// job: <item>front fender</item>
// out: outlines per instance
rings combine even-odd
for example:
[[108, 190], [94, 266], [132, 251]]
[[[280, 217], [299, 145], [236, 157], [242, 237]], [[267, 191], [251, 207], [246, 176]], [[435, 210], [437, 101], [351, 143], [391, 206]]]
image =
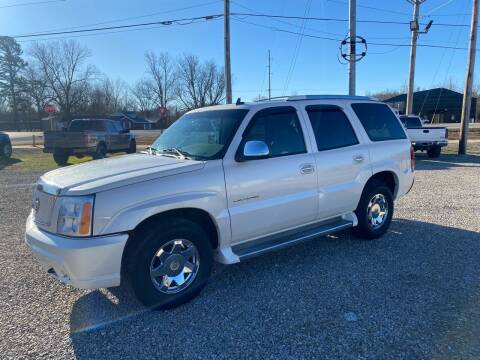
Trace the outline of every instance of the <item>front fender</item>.
[[187, 193], [171, 195], [139, 203], [136, 203], [115, 213], [109, 220], [101, 231], [102, 234], [120, 233], [132, 230], [139, 224], [145, 220], [153, 216], [170, 210], [186, 208], [195, 208], [208, 212], [213, 219], [217, 219], [220, 214], [215, 215], [210, 213], [209, 206], [202, 206], [202, 204], [207, 205], [215, 201], [216, 193], [212, 192], [195, 192], [191, 193]]

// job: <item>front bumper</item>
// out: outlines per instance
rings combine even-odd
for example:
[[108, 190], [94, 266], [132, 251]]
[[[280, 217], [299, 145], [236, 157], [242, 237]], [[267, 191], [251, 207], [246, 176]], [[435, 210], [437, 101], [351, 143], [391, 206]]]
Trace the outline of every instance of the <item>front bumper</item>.
[[112, 287], [120, 285], [121, 262], [124, 248], [128, 238], [128, 234], [120, 234], [87, 238], [72, 238], [55, 235], [41, 230], [36, 225], [30, 215], [26, 225], [25, 242], [31, 249], [45, 270], [60, 281], [78, 288], [98, 289], [99, 288]]

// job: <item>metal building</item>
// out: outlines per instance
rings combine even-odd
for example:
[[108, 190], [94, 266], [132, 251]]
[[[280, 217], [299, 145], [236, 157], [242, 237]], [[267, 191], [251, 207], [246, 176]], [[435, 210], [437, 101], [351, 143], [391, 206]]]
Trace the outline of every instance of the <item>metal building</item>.
[[[463, 94], [461, 93], [444, 88], [435, 88], [433, 89], [414, 92], [413, 97], [413, 113], [424, 118], [428, 118], [431, 123], [459, 123], [461, 120], [461, 113], [463, 98]], [[406, 94], [402, 94], [385, 100], [384, 101], [393, 107], [399, 110], [400, 114], [404, 114], [406, 106]], [[472, 97], [470, 118], [472, 122], [476, 122], [476, 109], [477, 99]]]

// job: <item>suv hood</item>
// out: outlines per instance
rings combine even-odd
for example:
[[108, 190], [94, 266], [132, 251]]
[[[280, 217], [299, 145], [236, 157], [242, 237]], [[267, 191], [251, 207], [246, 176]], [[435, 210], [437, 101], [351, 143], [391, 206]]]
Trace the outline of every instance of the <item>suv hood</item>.
[[198, 170], [204, 168], [204, 162], [180, 159], [159, 155], [139, 154], [118, 156], [112, 158], [92, 161], [82, 164], [62, 168], [51, 171], [45, 174], [40, 178], [39, 185], [44, 187], [44, 191], [58, 195], [85, 195], [103, 191], [135, 183], [186, 172]]

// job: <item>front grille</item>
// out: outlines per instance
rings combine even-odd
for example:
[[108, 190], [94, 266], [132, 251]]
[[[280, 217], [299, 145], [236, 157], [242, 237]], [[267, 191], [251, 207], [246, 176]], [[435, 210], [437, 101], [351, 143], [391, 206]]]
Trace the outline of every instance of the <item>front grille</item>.
[[51, 195], [37, 189], [35, 191], [32, 206], [34, 210], [34, 221], [38, 224], [48, 226], [50, 226], [52, 218], [54, 206], [56, 200], [56, 196]]

